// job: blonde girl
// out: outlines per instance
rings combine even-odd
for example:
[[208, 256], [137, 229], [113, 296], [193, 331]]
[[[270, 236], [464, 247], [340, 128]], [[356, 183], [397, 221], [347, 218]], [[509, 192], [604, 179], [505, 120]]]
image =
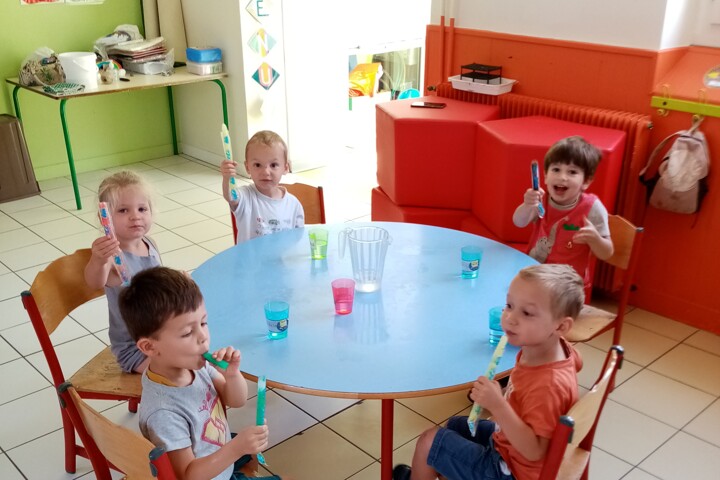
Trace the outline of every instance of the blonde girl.
[[126, 267], [130, 276], [148, 268], [161, 265], [160, 256], [154, 243], [147, 235], [153, 223], [153, 209], [149, 187], [142, 177], [132, 171], [120, 171], [104, 179], [99, 186], [98, 195], [100, 202], [107, 202], [115, 233], [114, 239], [103, 235], [92, 242], [92, 255], [85, 269], [85, 279], [90, 288], [105, 288], [109, 311], [109, 335], [112, 351], [123, 371], [142, 373], [150, 361], [140, 352], [131, 337], [118, 309], [118, 296], [122, 287], [120, 278], [113, 267], [114, 256], [121, 252]]

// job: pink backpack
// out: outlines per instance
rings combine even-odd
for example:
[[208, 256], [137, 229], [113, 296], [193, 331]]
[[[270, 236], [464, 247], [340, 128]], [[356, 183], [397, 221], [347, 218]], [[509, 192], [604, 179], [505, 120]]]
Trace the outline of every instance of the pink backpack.
[[[663, 139], [653, 151], [646, 165], [639, 174], [641, 182], [648, 187], [649, 204], [656, 208], [676, 213], [691, 214], [698, 211], [703, 197], [707, 191], [706, 178], [709, 172], [710, 157], [706, 140], [704, 135], [698, 128], [700, 122], [696, 121], [690, 130], [677, 132]], [[669, 141], [676, 139], [663, 158], [654, 177], [646, 178], [645, 174], [664, 150]]]

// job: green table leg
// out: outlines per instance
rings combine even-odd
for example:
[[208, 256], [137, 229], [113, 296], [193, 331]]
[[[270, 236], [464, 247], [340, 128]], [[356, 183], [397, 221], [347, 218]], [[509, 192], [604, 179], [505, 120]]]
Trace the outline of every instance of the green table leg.
[[60, 100], [60, 115], [64, 138], [73, 187], [76, 203], [77, 210], [82, 210], [82, 205], [80, 197], [79, 189], [72, 150], [69, 132], [68, 130], [65, 112], [65, 107], [67, 100], [64, 98]]
[[173, 95], [171, 86], [168, 86], [167, 89], [169, 105], [170, 119], [172, 137], [173, 151], [173, 155], [178, 155], [179, 151], [178, 148], [176, 128], [174, 106]]
[[222, 103], [223, 111], [223, 117], [225, 125], [229, 127], [228, 118], [227, 100], [226, 95], [226, 90], [222, 81], [216, 79], [212, 81], [218, 85], [221, 90]]
[[20, 88], [20, 86], [16, 85], [13, 90], [13, 99], [16, 116], [20, 122], [22, 121], [21, 114], [19, 106], [18, 97], [18, 91]]

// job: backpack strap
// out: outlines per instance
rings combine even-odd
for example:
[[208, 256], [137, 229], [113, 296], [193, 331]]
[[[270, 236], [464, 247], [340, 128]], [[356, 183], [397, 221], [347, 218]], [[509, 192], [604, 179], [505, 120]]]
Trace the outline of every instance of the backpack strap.
[[649, 178], [645, 178], [645, 174], [650, 168], [656, 159], [670, 141], [688, 133], [685, 131], [678, 131], [664, 138], [655, 148], [650, 155], [646, 164], [643, 169], [639, 173], [639, 178], [640, 182], [647, 186], [651, 186], [655, 184], [657, 179], [653, 177]]

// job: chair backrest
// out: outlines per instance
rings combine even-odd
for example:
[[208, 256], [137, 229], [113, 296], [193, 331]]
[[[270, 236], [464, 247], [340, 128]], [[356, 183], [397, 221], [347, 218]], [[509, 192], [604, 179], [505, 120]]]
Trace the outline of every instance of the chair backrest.
[[128, 480], [176, 480], [168, 458], [163, 449], [155, 446], [141, 435], [111, 421], [95, 410], [82, 400], [73, 386], [69, 383], [63, 383], [58, 389], [62, 407], [67, 411], [89, 455], [97, 480], [111, 479], [110, 468], [123, 472]]
[[639, 254], [644, 231], [643, 227], [637, 227], [624, 218], [618, 215], [609, 215], [608, 222], [614, 250], [613, 255], [606, 262], [616, 268], [616, 278], [619, 277], [620, 283], [620, 291], [618, 299], [617, 315], [614, 322], [613, 344], [619, 344], [620, 342], [625, 313], [630, 296], [633, 281], [639, 260]]
[[590, 453], [597, 425], [608, 395], [614, 382], [617, 371], [621, 368], [624, 354], [623, 347], [616, 345], [609, 350], [599, 377], [591, 389], [579, 399], [566, 415], [561, 416], [550, 443], [542, 471], [538, 480], [571, 479], [578, 479], [587, 475]]
[[72, 311], [88, 301], [104, 295], [104, 289], [92, 289], [85, 283], [84, 270], [91, 256], [91, 249], [81, 249], [72, 254], [61, 257], [53, 261], [43, 270], [37, 274], [29, 290], [21, 292], [22, 302], [29, 315], [32, 324], [47, 360], [56, 386], [65, 381], [53, 346], [49, 336]]
[[623, 270], [629, 270], [632, 265], [632, 261], [638, 255], [634, 255], [639, 247], [640, 239], [643, 232], [643, 228], [637, 227], [624, 218], [618, 215], [608, 215], [609, 229], [613, 244], [614, 251], [612, 256], [606, 260], [607, 263]]
[[293, 184], [281, 184], [290, 193], [297, 197], [303, 207], [305, 215], [305, 224], [326, 224], [325, 216], [324, 195], [323, 188], [320, 186], [316, 187], [302, 183], [295, 183]]
[[[281, 184], [290, 193], [297, 197], [303, 208], [305, 216], [305, 224], [326, 224], [323, 187], [319, 186], [315, 187], [307, 184], [298, 183], [292, 184]], [[237, 226], [235, 216], [231, 213], [231, 223], [233, 230], [233, 238], [237, 244]]]

